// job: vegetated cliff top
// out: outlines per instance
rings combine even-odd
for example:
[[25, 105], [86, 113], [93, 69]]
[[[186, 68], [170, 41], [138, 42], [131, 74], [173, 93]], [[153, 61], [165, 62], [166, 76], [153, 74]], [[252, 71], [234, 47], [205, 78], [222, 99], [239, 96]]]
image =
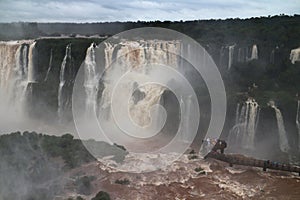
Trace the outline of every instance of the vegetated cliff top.
[[259, 17], [244, 19], [234, 18], [236, 19], [214, 20], [216, 19], [206, 20], [182, 21], [148, 21], [126, 22], [77, 23], [46, 23], [26, 22], [4, 23], [0, 23], [0, 40], [27, 39], [31, 39], [43, 36], [47, 36], [70, 35], [79, 34], [87, 36], [95, 35], [95, 34], [104, 36], [111, 35], [130, 29], [142, 27], [159, 27], [168, 28], [185, 33], [197, 40], [201, 39], [205, 41], [209, 40], [217, 42], [230, 42], [247, 38], [264, 39], [263, 37], [268, 36], [267, 40], [275, 40], [278, 42], [286, 42], [287, 39], [293, 38], [297, 39], [297, 35], [300, 31], [300, 15], [289, 16], [285, 15], [278, 15], [280, 16]]
[[[72, 177], [68, 177], [68, 172], [73, 169], [79, 168], [85, 164], [97, 161], [85, 148], [81, 140], [73, 138], [73, 135], [67, 134], [60, 136], [56, 136], [40, 134], [33, 132], [25, 132], [21, 134], [19, 131], [11, 134], [0, 135], [0, 155], [1, 159], [0, 166], [0, 199], [41, 199], [50, 200], [56, 195], [61, 193], [64, 188], [66, 180], [75, 181], [77, 183], [79, 192], [84, 188], [81, 184], [85, 183], [86, 179], [75, 179], [80, 176], [76, 174]], [[123, 159], [127, 152], [114, 145], [110, 145], [104, 142], [97, 142], [89, 139], [88, 143], [100, 149], [103, 156], [108, 155], [118, 155], [118, 159]]]

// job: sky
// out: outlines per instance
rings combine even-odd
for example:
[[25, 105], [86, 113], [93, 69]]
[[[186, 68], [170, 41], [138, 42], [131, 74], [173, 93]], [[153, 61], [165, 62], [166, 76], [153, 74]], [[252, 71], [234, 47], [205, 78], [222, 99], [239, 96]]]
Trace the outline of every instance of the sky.
[[0, 0], [0, 22], [17, 22], [21, 21], [26, 22], [84, 22], [129, 21], [149, 21], [158, 20], [162, 21], [167, 20], [175, 21], [182, 20], [215, 19], [238, 18], [246, 18], [273, 15], [285, 14], [289, 15], [300, 14], [300, 0], [164, 0], [98, 0]]

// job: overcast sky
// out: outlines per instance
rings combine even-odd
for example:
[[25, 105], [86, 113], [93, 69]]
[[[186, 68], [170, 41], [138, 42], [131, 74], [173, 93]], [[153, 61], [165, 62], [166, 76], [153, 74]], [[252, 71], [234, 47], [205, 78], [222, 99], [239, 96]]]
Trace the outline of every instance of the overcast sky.
[[116, 21], [134, 21], [141, 20], [145, 21], [154, 20], [182, 20], [209, 19], [241, 18], [246, 18], [260, 16], [277, 15], [283, 13], [289, 15], [300, 14], [300, 0], [164, 0], [99, 0], [100, 1], [92, 0], [0, 0], [0, 22], [36, 21], [39, 22], [93, 22]]

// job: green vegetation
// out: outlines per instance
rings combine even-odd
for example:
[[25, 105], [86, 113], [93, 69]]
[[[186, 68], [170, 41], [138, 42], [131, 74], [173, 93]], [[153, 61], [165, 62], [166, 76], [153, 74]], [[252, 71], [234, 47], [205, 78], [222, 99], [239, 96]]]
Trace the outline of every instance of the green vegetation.
[[189, 156], [188, 159], [191, 160], [198, 159], [198, 156], [197, 155], [193, 155], [193, 154]]
[[127, 151], [125, 147], [121, 145], [119, 145], [115, 143], [113, 145], [125, 151]]
[[203, 168], [199, 167], [198, 167], [193, 170], [199, 174], [197, 175], [205, 175], [206, 173], [206, 172]]
[[195, 150], [193, 149], [188, 153], [191, 154], [196, 154]]
[[[21, 135], [20, 131], [5, 135], [0, 135], [0, 155], [1, 159], [0, 166], [0, 199], [7, 200], [15, 199], [36, 200], [45, 199], [43, 200], [53, 199], [54, 196], [61, 193], [64, 188], [64, 174], [71, 169], [96, 160], [86, 149], [81, 140], [73, 138], [72, 134], [66, 134], [62, 136], [53, 136], [40, 134], [33, 132], [25, 132]], [[116, 155], [120, 163], [127, 153], [117, 147], [103, 142], [90, 141], [95, 149], [99, 146], [100, 151], [97, 156]], [[84, 176], [76, 179], [75, 184], [78, 193], [86, 195], [91, 193], [91, 183], [95, 178], [91, 176]]]
[[86, 195], [90, 195], [91, 193], [91, 186], [92, 188], [91, 182], [96, 179], [95, 178], [94, 176], [82, 176], [84, 177], [79, 177], [75, 182], [75, 184], [77, 188], [77, 192], [80, 194]]
[[198, 167], [194, 169], [195, 171], [196, 172], [200, 172], [205, 170], [200, 167]]
[[103, 191], [101, 191], [97, 193], [95, 197], [90, 200], [110, 200], [110, 197], [108, 193]]
[[[41, 138], [41, 147], [49, 157], [60, 157], [64, 160], [66, 165], [65, 166], [69, 168], [73, 168], [81, 165], [82, 164], [90, 162], [95, 160], [95, 158], [88, 152], [79, 139], [73, 139], [73, 136], [70, 134], [66, 134], [60, 137], [55, 136], [43, 135]], [[28, 133], [31, 138], [37, 137], [37, 135]], [[26, 135], [25, 133], [22, 135]]]
[[198, 41], [205, 44], [212, 43], [222, 44], [223, 43], [240, 41], [245, 43], [259, 41], [263, 41], [264, 45], [277, 43], [275, 44], [287, 44], [288, 46], [300, 43], [299, 34], [299, 22], [300, 15], [289, 16], [283, 15], [278, 16], [256, 17], [248, 19], [238, 19], [240, 18], [221, 20], [209, 20], [179, 21], [154, 21], [144, 22], [146, 21], [128, 22], [82, 23], [81, 24], [71, 23], [4, 23], [0, 24], [0, 39], [3, 40], [24, 39], [35, 38], [39, 36], [59, 36], [62, 34], [72, 36], [74, 37], [75, 33], [88, 36], [97, 34], [100, 35], [112, 35], [130, 29], [144, 27], [160, 27], [172, 29], [186, 34]]
[[129, 185], [130, 183], [129, 179], [125, 178], [123, 179], [118, 179], [114, 182], [117, 184], [125, 185]]
[[[229, 104], [235, 105], [236, 102], [244, 100], [248, 96], [253, 96], [261, 106], [267, 106], [266, 102], [272, 99], [279, 102], [283, 106], [291, 104], [291, 101], [300, 90], [300, 86], [298, 81], [300, 74], [300, 63], [291, 64], [289, 60], [290, 49], [300, 47], [300, 15], [289, 16], [282, 15], [278, 16], [258, 17], [247, 19], [208, 20], [180, 21], [152, 21], [148, 22], [140, 21], [136, 22], [94, 23], [77, 24], [73, 23], [30, 23], [0, 24], [0, 40], [37, 38], [39, 36], [60, 36], [61, 34], [73, 37], [59, 38], [41, 38], [37, 39], [38, 62], [38, 80], [39, 84], [34, 84], [34, 93], [39, 95], [35, 96], [36, 105], [35, 114], [42, 118], [46, 113], [56, 112], [57, 108], [57, 97], [60, 67], [65, 53], [65, 49], [68, 44], [72, 44], [72, 56], [74, 75], [76, 74], [86, 55], [86, 50], [92, 42], [98, 43], [102, 42], [105, 38], [79, 37], [74, 37], [75, 33], [88, 36], [97, 34], [107, 36], [131, 29], [143, 27], [158, 27], [167, 28], [178, 31], [190, 36], [198, 42], [206, 49], [220, 69], [226, 88]], [[220, 62], [220, 48], [234, 44], [245, 47], [251, 47], [253, 44], [257, 44], [258, 48], [259, 59], [242, 63], [235, 60], [229, 72], [227, 69], [227, 61]], [[53, 55], [52, 67], [47, 81], [43, 81], [46, 75], [49, 65], [51, 51]], [[210, 100], [208, 95], [199, 97], [200, 103], [207, 104]], [[203, 94], [202, 84], [197, 83], [196, 85], [199, 96]], [[275, 62], [270, 62], [270, 53], [277, 48], [275, 55]], [[72, 91], [73, 81], [68, 84], [68, 91]], [[255, 82], [257, 89], [249, 91], [249, 89]], [[246, 93], [246, 95], [236, 95], [240, 93]], [[49, 108], [46, 112], [44, 108]], [[57, 113], [52, 113], [54, 117]]]
[[[261, 107], [266, 107], [270, 98], [278, 103], [286, 121], [295, 124], [296, 94], [300, 95], [300, 63], [292, 64], [289, 59], [290, 50], [300, 46], [300, 16], [283, 16], [262, 17], [247, 19], [208, 20], [182, 21], [174, 22], [166, 21], [114, 23], [68, 24], [42, 24], [32, 23], [8, 24], [0, 24], [0, 40], [19, 39], [32, 39], [41, 36], [58, 36], [62, 34], [73, 35], [77, 33], [88, 35], [98, 34], [103, 35], [111, 35], [126, 30], [142, 27], [161, 27], [179, 31], [190, 36], [201, 44], [210, 54], [219, 68], [225, 83], [228, 101], [228, 115], [233, 117], [236, 107], [236, 102], [243, 101], [249, 96], [254, 97]], [[60, 137], [26, 132], [17, 132], [7, 135], [0, 135], [0, 197], [5, 200], [16, 199], [52, 199], [53, 195], [61, 191], [60, 177], [65, 171], [95, 160], [80, 140], [74, 139], [72, 135], [66, 134]], [[57, 117], [57, 98], [60, 67], [65, 54], [65, 49], [68, 44], [72, 44], [72, 64], [74, 72], [70, 78], [69, 92], [71, 90], [74, 78], [85, 57], [87, 49], [92, 42], [99, 43], [104, 40], [100, 38], [59, 38], [37, 39], [38, 63], [38, 84], [33, 84], [33, 92], [37, 117], [44, 117], [48, 110], [53, 111], [53, 116]], [[257, 43], [259, 59], [245, 62], [234, 61], [229, 71], [226, 60], [220, 63], [220, 48], [234, 44], [248, 48]], [[92, 153], [101, 157], [113, 154], [116, 162], [122, 162], [126, 154], [126, 148], [118, 144], [110, 145], [106, 143], [91, 140], [85, 142]], [[76, 180], [77, 190], [84, 195], [90, 193], [92, 178], [84, 176]], [[199, 100], [202, 105], [209, 105], [210, 97], [199, 92], [202, 96]], [[92, 199], [110, 199], [108, 194], [101, 191]], [[48, 80], [44, 80], [48, 69], [51, 51], [53, 56]], [[127, 185], [131, 182], [127, 179], [115, 180], [116, 184]], [[274, 62], [270, 62], [270, 53], [278, 47]], [[57, 178], [52, 184], [46, 184], [41, 188], [34, 188]], [[198, 159], [194, 152], [190, 152], [189, 159]], [[204, 90], [202, 85], [196, 82], [197, 91]], [[202, 173], [204, 169], [196, 168], [196, 172]], [[211, 106], [205, 106], [208, 111]], [[233, 127], [228, 125], [227, 129]], [[286, 128], [289, 129], [288, 122]]]

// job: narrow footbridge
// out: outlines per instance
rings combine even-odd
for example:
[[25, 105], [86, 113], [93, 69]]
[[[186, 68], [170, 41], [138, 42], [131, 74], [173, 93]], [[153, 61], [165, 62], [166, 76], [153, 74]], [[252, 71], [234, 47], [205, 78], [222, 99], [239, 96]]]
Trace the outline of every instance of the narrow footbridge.
[[267, 160], [261, 160], [237, 154], [225, 154], [219, 153], [215, 151], [212, 151], [206, 155], [205, 158], [212, 158], [226, 162], [232, 167], [234, 164], [237, 165], [243, 165], [247, 166], [260, 167], [265, 171], [268, 169], [278, 170], [282, 171], [295, 172], [299, 174], [300, 177], [300, 167], [298, 166], [276, 162], [271, 161]]

